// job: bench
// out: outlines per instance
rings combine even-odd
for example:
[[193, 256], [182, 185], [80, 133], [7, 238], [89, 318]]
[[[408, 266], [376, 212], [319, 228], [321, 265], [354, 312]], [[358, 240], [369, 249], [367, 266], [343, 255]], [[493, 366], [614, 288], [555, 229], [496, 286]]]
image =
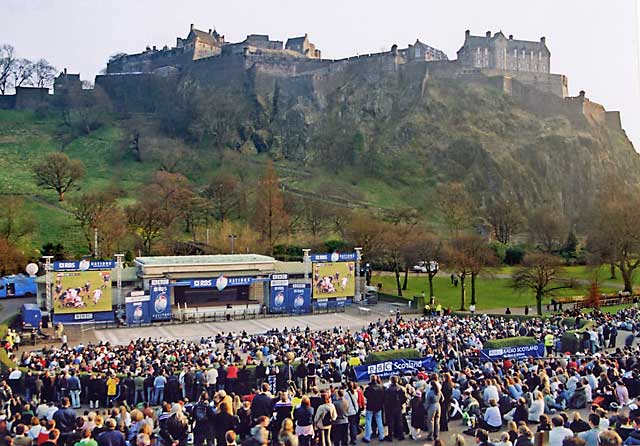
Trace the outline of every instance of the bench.
[[372, 311], [370, 310], [372, 309], [363, 307], [358, 307], [359, 313], [360, 314], [368, 314]]

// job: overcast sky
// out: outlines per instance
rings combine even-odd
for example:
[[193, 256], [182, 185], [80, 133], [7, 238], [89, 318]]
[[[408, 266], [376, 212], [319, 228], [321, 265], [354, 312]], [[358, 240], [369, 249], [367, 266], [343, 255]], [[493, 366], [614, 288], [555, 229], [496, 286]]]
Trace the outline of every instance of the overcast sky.
[[609, 110], [621, 110], [624, 127], [640, 151], [640, 81], [638, 33], [639, 12], [636, 0], [535, 0], [526, 2], [510, 0], [398, 0], [393, 2], [378, 0], [324, 0], [320, 1], [260, 0], [227, 1], [203, 0], [0, 0], [0, 43], [14, 44], [20, 56], [34, 59], [44, 57], [60, 69], [64, 67], [90, 81], [104, 67], [109, 56], [117, 52], [138, 53], [148, 45], [175, 45], [176, 36], [187, 36], [190, 22], [203, 31], [213, 27], [229, 41], [241, 41], [249, 33], [269, 34], [272, 39], [282, 40], [307, 33], [326, 58], [337, 58], [389, 49], [393, 43], [403, 47], [417, 39], [443, 50], [452, 60], [463, 42], [465, 28], [477, 35], [502, 30], [506, 35], [513, 34], [516, 39], [537, 40], [544, 35], [551, 51], [551, 72], [568, 75], [571, 96], [584, 89], [590, 99], [603, 104]]

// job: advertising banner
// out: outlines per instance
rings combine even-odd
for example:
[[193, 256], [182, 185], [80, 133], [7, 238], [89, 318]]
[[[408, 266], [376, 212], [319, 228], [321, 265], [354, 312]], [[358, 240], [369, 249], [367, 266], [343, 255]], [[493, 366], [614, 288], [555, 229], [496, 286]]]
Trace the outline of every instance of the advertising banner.
[[313, 282], [314, 286], [313, 295], [314, 299], [322, 298], [345, 297], [353, 297], [355, 294], [355, 279], [354, 274], [355, 266], [355, 262], [337, 262], [333, 263], [313, 263]]
[[52, 303], [54, 314], [69, 314], [95, 312], [104, 312], [112, 310], [112, 293], [111, 270], [105, 271], [61, 272], [55, 273], [55, 278]]
[[170, 301], [169, 286], [169, 279], [151, 279], [149, 286], [149, 293], [150, 299], [149, 304], [150, 321], [162, 321], [171, 320], [172, 312]]
[[310, 256], [313, 263], [326, 262], [342, 262], [353, 261], [353, 262], [357, 259], [357, 255], [355, 252], [349, 253], [343, 253], [333, 252], [335, 253], [317, 254], [313, 254]]
[[146, 295], [141, 296], [135, 296], [127, 297], [125, 301], [126, 303], [126, 315], [128, 325], [133, 325], [151, 322], [151, 315], [149, 307], [150, 296]]
[[287, 313], [286, 297], [287, 298], [287, 284], [278, 284], [280, 283], [273, 284], [277, 281], [272, 281], [270, 288], [269, 312], [273, 314], [280, 313]]
[[116, 268], [116, 262], [113, 260], [91, 260], [85, 259], [80, 261], [57, 261], [53, 263], [53, 267], [54, 271], [91, 271], [110, 270]]
[[480, 351], [480, 356], [481, 360], [499, 361], [505, 359], [520, 359], [532, 357], [535, 358], [541, 358], [545, 356], [545, 352], [544, 343], [534, 344], [520, 346], [506, 347], [495, 349], [484, 349]]
[[230, 286], [245, 286], [250, 285], [255, 278], [248, 276], [250, 277], [227, 276], [223, 275], [216, 278], [194, 279], [186, 281], [180, 281], [174, 285], [187, 285], [191, 288], [216, 288], [220, 291]]
[[357, 381], [368, 381], [372, 375], [376, 375], [382, 378], [387, 378], [393, 375], [410, 374], [418, 371], [422, 368], [430, 372], [435, 370], [437, 364], [434, 358], [430, 356], [429, 357], [418, 359], [396, 359], [377, 363], [358, 366], [354, 367], [355, 376]]
[[287, 313], [292, 314], [306, 314], [311, 312], [311, 288], [309, 284], [299, 283], [289, 284], [287, 292], [287, 298], [286, 303], [287, 309]]

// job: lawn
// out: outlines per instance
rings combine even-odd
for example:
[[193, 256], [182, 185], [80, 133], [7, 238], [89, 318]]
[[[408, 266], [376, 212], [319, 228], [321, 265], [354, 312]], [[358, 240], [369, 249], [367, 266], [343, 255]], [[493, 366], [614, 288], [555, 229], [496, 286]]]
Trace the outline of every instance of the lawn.
[[[604, 284], [611, 289], [611, 284], [615, 284], [617, 287], [622, 288], [623, 284], [622, 278], [619, 270], [616, 270], [616, 279], [610, 279], [610, 271], [608, 265], [603, 265], [595, 270], [590, 266], [578, 265], [580, 266], [571, 266], [563, 268], [564, 272], [562, 275], [563, 277], [572, 278], [585, 281], [592, 281], [596, 275], [600, 284]], [[518, 268], [511, 266], [504, 266], [490, 269], [488, 274], [511, 275]], [[635, 274], [633, 278], [633, 282], [635, 286], [640, 286], [640, 274]]]
[[[476, 280], [476, 303], [477, 309], [503, 309], [507, 307], [522, 307], [527, 304], [533, 309], [535, 305], [535, 295], [531, 292], [519, 292], [511, 288], [511, 280], [487, 277], [482, 277]], [[434, 279], [434, 293], [436, 297], [436, 302], [453, 309], [460, 309], [460, 286], [454, 287], [451, 283], [449, 277], [437, 276]], [[404, 297], [409, 298], [418, 295], [423, 291], [429, 295], [427, 275], [411, 275], [409, 278], [407, 291], [403, 291]], [[394, 275], [373, 275], [371, 285], [382, 284], [382, 292], [391, 295], [397, 295]], [[587, 285], [581, 285], [576, 288], [558, 290], [555, 296], [565, 296], [584, 295], [587, 291]], [[466, 307], [468, 307], [471, 297], [470, 278], [466, 282]], [[602, 288], [606, 293], [614, 290]], [[544, 303], [551, 299], [549, 297]]]

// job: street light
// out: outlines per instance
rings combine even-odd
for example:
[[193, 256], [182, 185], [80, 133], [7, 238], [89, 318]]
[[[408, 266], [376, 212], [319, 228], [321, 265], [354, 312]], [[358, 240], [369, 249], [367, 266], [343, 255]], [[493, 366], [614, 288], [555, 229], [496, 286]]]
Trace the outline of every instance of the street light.
[[228, 236], [230, 240], [231, 246], [231, 254], [234, 254], [235, 249], [235, 240], [238, 236], [235, 234], [229, 234]]

